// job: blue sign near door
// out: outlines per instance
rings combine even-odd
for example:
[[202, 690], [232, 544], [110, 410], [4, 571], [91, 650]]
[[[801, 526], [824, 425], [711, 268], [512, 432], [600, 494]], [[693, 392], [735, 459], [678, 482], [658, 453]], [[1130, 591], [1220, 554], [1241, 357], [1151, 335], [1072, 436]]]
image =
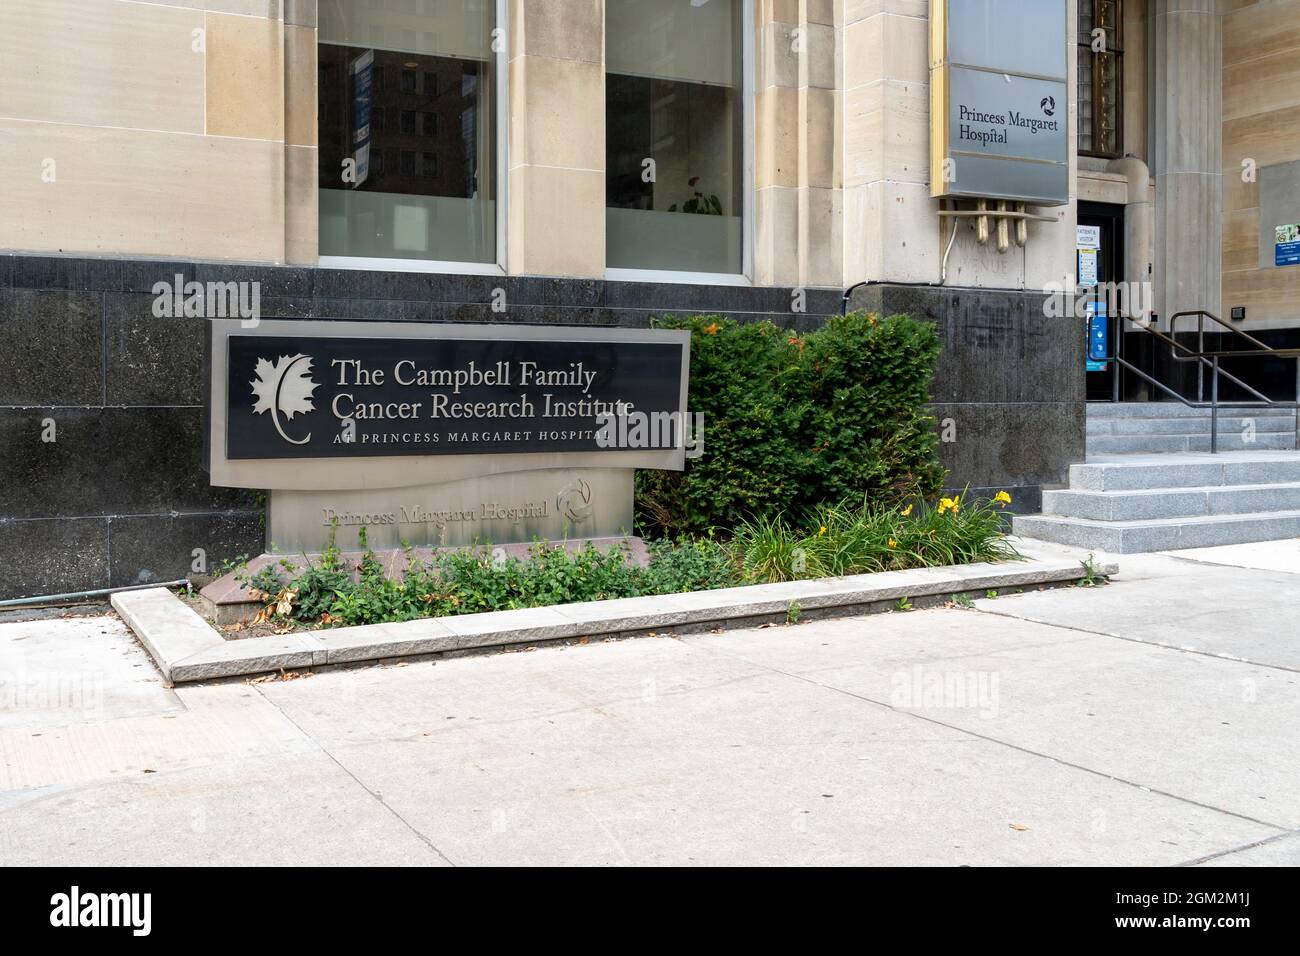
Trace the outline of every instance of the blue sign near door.
[[1088, 331], [1088, 354], [1085, 369], [1090, 372], [1106, 371], [1109, 363], [1096, 360], [1109, 354], [1109, 327], [1107, 307], [1104, 301], [1092, 300], [1087, 303]]

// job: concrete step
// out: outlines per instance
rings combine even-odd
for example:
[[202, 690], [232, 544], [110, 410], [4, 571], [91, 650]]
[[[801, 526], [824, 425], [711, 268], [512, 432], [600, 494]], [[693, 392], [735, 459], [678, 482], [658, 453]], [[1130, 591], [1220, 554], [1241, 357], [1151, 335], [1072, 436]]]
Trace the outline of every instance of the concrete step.
[[1143, 456], [1090, 456], [1088, 462], [1070, 466], [1070, 489], [1086, 491], [1126, 491], [1237, 485], [1256, 485], [1300, 482], [1300, 452], [1227, 452], [1219, 455], [1193, 454], [1178, 457], [1155, 454]]
[[[1089, 402], [1086, 407], [1087, 418], [1186, 418], [1209, 417], [1210, 409], [1190, 407], [1177, 402]], [[1245, 417], [1295, 417], [1296, 411], [1293, 407], [1260, 405], [1245, 407], [1237, 406], [1221, 408], [1219, 413]]]
[[[1204, 434], [1157, 434], [1089, 435], [1085, 438], [1087, 454], [1116, 454], [1210, 452], [1211, 439], [1208, 431]], [[1293, 450], [1297, 447], [1295, 431], [1273, 432], [1256, 431], [1252, 434], [1220, 430], [1218, 437], [1218, 447], [1220, 451]]]
[[1191, 488], [1102, 492], [1074, 490], [1051, 490], [1043, 492], [1042, 507], [1044, 515], [1106, 521], [1125, 521], [1161, 518], [1294, 511], [1300, 511], [1300, 482], [1279, 484], [1195, 487]]
[[1043, 515], [1014, 517], [1013, 524], [1015, 535], [1116, 554], [1125, 554], [1216, 546], [1300, 537], [1300, 509], [1281, 512], [1202, 516], [1198, 518], [1178, 517], [1123, 521], [1111, 521]]
[[[1086, 433], [1088, 437], [1104, 435], [1150, 435], [1167, 434], [1190, 435], [1210, 435], [1211, 421], [1208, 416], [1204, 418], [1088, 418], [1086, 422]], [[1272, 415], [1258, 417], [1221, 415], [1219, 419], [1219, 435], [1242, 434], [1252, 427], [1256, 433], [1295, 434], [1295, 422], [1293, 417]]]

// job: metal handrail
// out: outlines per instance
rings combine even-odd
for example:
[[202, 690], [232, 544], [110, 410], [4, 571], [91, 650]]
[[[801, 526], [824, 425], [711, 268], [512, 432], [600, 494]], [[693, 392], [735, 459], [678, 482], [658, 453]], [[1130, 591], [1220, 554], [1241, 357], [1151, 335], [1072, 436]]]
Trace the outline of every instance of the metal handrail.
[[[1300, 349], [1277, 349], [1239, 329], [1230, 325], [1206, 310], [1189, 310], [1176, 313], [1170, 318], [1170, 338], [1176, 342], [1177, 324], [1180, 318], [1197, 316], [1197, 341], [1199, 355], [1177, 344], [1173, 346], [1170, 357], [1179, 362], [1197, 361], [1197, 390], [1199, 399], [1204, 401], [1204, 369], [1210, 366], [1209, 356], [1226, 357], [1257, 357], [1263, 352], [1279, 357], [1300, 357]], [[1251, 350], [1207, 352], [1204, 347], [1205, 325], [1206, 318], [1257, 347]], [[1219, 372], [1248, 392], [1270, 405], [1274, 403], [1255, 389], [1226, 372]], [[1179, 351], [1187, 352], [1187, 356], [1178, 356]]]
[[[1267, 356], [1300, 359], [1300, 349], [1277, 349], [1225, 323], [1215, 315], [1204, 310], [1191, 310], [1173, 314], [1170, 320], [1170, 334], [1166, 335], [1153, 327], [1154, 321], [1145, 322], [1130, 316], [1119, 314], [1120, 323], [1127, 320], [1149, 334], [1170, 345], [1172, 358], [1177, 361], [1196, 361], [1198, 374], [1198, 401], [1190, 400], [1120, 356], [1117, 349], [1114, 356], [1097, 356], [1092, 353], [1091, 335], [1087, 336], [1088, 344], [1087, 353], [1090, 361], [1113, 362], [1143, 379], [1186, 406], [1194, 408], [1211, 408], [1211, 454], [1217, 454], [1218, 412], [1220, 408], [1289, 407], [1300, 408], [1300, 402], [1281, 402], [1269, 398], [1231, 374], [1220, 369], [1220, 359], [1226, 357], [1254, 357]], [[1258, 349], [1247, 351], [1204, 351], [1204, 321], [1205, 317], [1256, 345]], [[1201, 316], [1198, 326], [1198, 351], [1193, 351], [1180, 344], [1174, 337], [1178, 319], [1192, 315]], [[1219, 402], [1219, 376], [1225, 377], [1258, 398], [1260, 402]], [[1211, 401], [1204, 402], [1203, 374], [1206, 367], [1211, 368]], [[1123, 324], [1116, 342], [1123, 339]]]
[[[1198, 344], [1203, 347], [1198, 352], [1202, 357], [1252, 357], [1262, 353], [1268, 353], [1283, 357], [1300, 357], [1300, 348], [1288, 349], [1278, 349], [1269, 345], [1224, 321], [1206, 310], [1188, 310], [1175, 313], [1170, 318], [1170, 336], [1176, 336], [1178, 319], [1191, 316], [1198, 316]], [[1204, 340], [1204, 321], [1206, 317], [1221, 327], [1257, 346], [1254, 350], [1242, 351], [1207, 351], [1203, 350]], [[1189, 362], [1194, 354], [1172, 340], [1176, 349], [1188, 352], [1188, 357], [1179, 360]]]

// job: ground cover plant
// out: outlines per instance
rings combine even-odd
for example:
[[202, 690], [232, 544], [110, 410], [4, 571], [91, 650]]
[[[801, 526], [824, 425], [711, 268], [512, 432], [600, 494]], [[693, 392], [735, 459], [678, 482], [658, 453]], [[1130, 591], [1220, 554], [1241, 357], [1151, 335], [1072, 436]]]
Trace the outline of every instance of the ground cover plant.
[[571, 552], [556, 544], [534, 541], [526, 558], [495, 553], [487, 546], [437, 552], [426, 562], [412, 556], [403, 574], [389, 577], [378, 557], [367, 548], [360, 561], [349, 567], [333, 540], [320, 557], [301, 570], [289, 562], [269, 565], [245, 580], [264, 606], [259, 623], [273, 620], [292, 626], [334, 626], [406, 621], [420, 618], [702, 590], [739, 585], [1018, 558], [1003, 534], [1005, 492], [990, 501], [964, 503], [961, 496], [891, 507], [876, 506], [864, 501], [814, 509], [811, 524], [762, 517], [742, 524], [730, 540], [715, 536], [651, 541], [648, 567], [629, 561], [626, 548], [586, 546]]

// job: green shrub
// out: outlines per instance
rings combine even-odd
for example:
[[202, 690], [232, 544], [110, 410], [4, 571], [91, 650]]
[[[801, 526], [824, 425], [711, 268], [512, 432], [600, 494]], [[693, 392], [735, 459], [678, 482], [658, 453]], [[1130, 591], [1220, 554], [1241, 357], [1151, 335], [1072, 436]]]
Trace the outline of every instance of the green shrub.
[[933, 418], [924, 411], [940, 347], [934, 325], [899, 315], [882, 320], [862, 312], [832, 319], [824, 328], [806, 337], [798, 353], [799, 362], [783, 381], [787, 401], [805, 399], [800, 433], [810, 445], [813, 465], [805, 476], [804, 494], [809, 502], [833, 502], [853, 498], [885, 503], [937, 492], [945, 475], [937, 459], [938, 438]]
[[691, 331], [691, 375], [687, 408], [704, 416], [704, 454], [687, 462], [685, 472], [642, 471], [637, 474], [638, 522], [645, 533], [674, 536], [734, 528], [744, 521], [789, 514], [799, 519], [819, 503], [863, 496], [882, 505], [937, 492], [943, 480], [932, 419], [923, 412], [940, 345], [933, 326], [904, 316], [884, 318], [858, 313], [833, 319], [817, 331], [800, 336], [765, 322], [739, 324], [717, 317], [697, 317], [664, 323]]
[[797, 438], [801, 412], [783, 401], [777, 379], [789, 369], [796, 353], [784, 333], [769, 323], [738, 324], [718, 318], [698, 317], [668, 322], [669, 326], [691, 330], [691, 360], [688, 410], [704, 414], [704, 455], [688, 461], [686, 472], [639, 471], [637, 475], [637, 503], [640, 522], [650, 532], [671, 537], [729, 527], [738, 517], [783, 509], [799, 492], [799, 476], [806, 471], [804, 445]]

